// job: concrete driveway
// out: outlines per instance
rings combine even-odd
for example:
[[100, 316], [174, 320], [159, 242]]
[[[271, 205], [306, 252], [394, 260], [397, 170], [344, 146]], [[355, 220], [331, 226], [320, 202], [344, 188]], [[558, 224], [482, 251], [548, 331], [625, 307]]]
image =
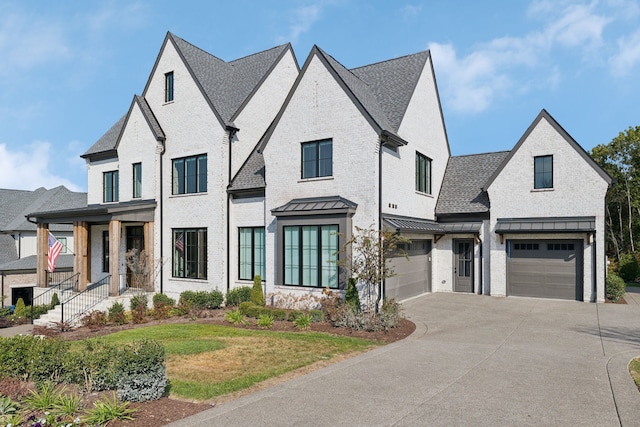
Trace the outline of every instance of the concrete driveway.
[[302, 425], [343, 426], [452, 426], [542, 425], [549, 426], [640, 426], [640, 395], [627, 371], [627, 364], [632, 357], [640, 355], [640, 298], [631, 298], [628, 305], [597, 304], [563, 301], [438, 293], [426, 295], [404, 303], [406, 314], [417, 326], [416, 332], [406, 339], [245, 397], [229, 402], [173, 424], [177, 426], [297, 426]]

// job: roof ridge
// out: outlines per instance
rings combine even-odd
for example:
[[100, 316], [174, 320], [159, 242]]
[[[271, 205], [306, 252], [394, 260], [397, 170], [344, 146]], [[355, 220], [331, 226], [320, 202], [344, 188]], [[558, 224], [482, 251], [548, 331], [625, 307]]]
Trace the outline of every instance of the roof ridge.
[[278, 49], [286, 48], [286, 47], [290, 46], [290, 43], [283, 43], [285, 44], [278, 45], [261, 51], [246, 55], [242, 57], [232, 60], [228, 62], [229, 65], [233, 65], [236, 62], [248, 59], [249, 58], [272, 51]]
[[417, 52], [412, 54], [408, 54], [397, 57], [379, 61], [372, 63], [363, 65], [349, 69], [351, 71], [368, 67], [382, 64], [391, 62], [408, 58], [414, 56], [424, 55], [428, 55], [430, 51], [429, 49], [426, 50]]
[[451, 158], [458, 158], [465, 157], [480, 156], [484, 155], [499, 154], [508, 153], [512, 150], [500, 150], [498, 151], [485, 152], [479, 153], [475, 153], [459, 155], [453, 155], [449, 157]]
[[175, 39], [173, 40], [178, 40], [183, 42], [196, 49], [220, 61], [225, 64], [228, 64], [228, 62], [218, 57], [203, 49], [184, 39], [172, 33], [168, 33]]

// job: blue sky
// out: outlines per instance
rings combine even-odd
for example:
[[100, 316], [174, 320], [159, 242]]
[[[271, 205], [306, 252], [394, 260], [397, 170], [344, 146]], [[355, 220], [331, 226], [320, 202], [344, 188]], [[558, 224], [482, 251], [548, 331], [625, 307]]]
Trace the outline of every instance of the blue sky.
[[86, 191], [86, 166], [80, 156], [126, 112], [134, 95], [142, 92], [167, 30], [227, 62], [290, 41], [301, 65], [315, 43], [349, 68], [431, 49], [452, 154], [457, 155], [511, 149], [543, 107], [586, 149], [608, 142], [620, 132], [640, 122], [640, 0], [574, 1], [570, 0], [496, 1], [491, 2], [434, 0], [428, 1], [314, 0], [232, 1], [99, 1], [77, 0], [55, 1], [1, 1], [0, 8], [0, 188], [31, 189], [64, 185], [73, 190]]

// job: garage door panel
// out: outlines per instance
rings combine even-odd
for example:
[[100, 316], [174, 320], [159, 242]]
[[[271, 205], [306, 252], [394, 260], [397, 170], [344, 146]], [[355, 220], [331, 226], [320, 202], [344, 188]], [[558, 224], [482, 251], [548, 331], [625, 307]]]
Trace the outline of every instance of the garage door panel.
[[510, 248], [507, 278], [509, 295], [522, 296], [567, 299], [582, 299], [582, 274], [581, 270], [582, 248], [580, 241], [521, 241], [513, 240], [509, 242]]
[[430, 263], [430, 257], [431, 241], [414, 241], [412, 244], [413, 250], [409, 251], [409, 259], [403, 256], [395, 257], [389, 260], [389, 265], [394, 269], [395, 275], [386, 280], [386, 297], [401, 300], [430, 291], [430, 278], [431, 274]]

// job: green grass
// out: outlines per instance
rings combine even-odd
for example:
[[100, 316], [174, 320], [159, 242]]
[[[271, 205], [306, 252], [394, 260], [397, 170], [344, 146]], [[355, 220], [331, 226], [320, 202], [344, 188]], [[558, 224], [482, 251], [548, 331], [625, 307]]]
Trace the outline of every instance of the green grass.
[[629, 370], [631, 375], [634, 380], [635, 383], [639, 390], [640, 390], [640, 358], [635, 358], [630, 362], [629, 366]]
[[171, 394], [182, 398], [204, 400], [245, 389], [267, 379], [272, 378], [319, 361], [330, 359], [337, 355], [365, 351], [379, 344], [374, 341], [315, 332], [280, 332], [248, 330], [225, 326], [204, 324], [167, 324], [122, 331], [102, 337], [105, 341], [116, 344], [125, 344], [135, 340], [152, 339], [161, 342], [165, 347], [167, 354], [166, 362]]
[[640, 287], [640, 283], [636, 282], [627, 282], [625, 283], [626, 287]]

